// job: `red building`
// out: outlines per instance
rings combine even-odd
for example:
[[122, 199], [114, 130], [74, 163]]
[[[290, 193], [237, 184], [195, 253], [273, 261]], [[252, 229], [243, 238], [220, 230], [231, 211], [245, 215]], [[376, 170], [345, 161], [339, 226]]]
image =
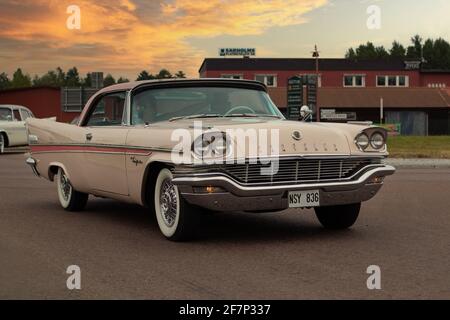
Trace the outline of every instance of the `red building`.
[[[74, 90], [74, 94], [78, 99], [81, 92], [87, 91], [79, 88], [69, 89], [63, 89], [52, 87], [32, 87], [28, 88], [24, 88], [0, 90], [0, 104], [22, 105], [30, 109], [37, 118], [43, 118], [56, 117], [59, 122], [71, 122], [75, 117], [79, 116], [82, 108], [82, 103], [75, 103], [73, 108], [67, 107], [67, 104], [64, 98], [67, 96], [71, 98], [69, 94], [65, 94], [67, 90]], [[96, 90], [92, 90], [88, 93], [91, 94]], [[83, 99], [87, 101], [87, 97]]]
[[321, 121], [347, 121], [351, 120], [381, 122], [381, 105], [384, 104], [383, 121], [398, 123], [404, 128], [402, 133], [422, 135], [431, 134], [450, 134], [450, 98], [446, 88], [450, 88], [450, 71], [436, 70], [422, 70], [418, 61], [389, 60], [355, 61], [344, 59], [318, 59], [318, 73], [316, 69], [316, 59], [278, 58], [206, 58], [199, 69], [200, 78], [228, 78], [257, 80], [266, 84], [272, 99], [284, 114], [287, 108], [287, 80], [293, 76], [318, 75], [317, 106], [317, 118]]

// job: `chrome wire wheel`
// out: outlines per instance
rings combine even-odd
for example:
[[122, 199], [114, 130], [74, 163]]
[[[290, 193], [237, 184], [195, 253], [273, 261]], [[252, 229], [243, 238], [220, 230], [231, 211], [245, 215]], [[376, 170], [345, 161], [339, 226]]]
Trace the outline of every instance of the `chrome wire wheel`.
[[63, 198], [67, 201], [69, 200], [72, 192], [72, 187], [67, 177], [63, 171], [62, 171], [59, 178], [60, 178], [60, 186]]
[[178, 196], [174, 185], [172, 184], [171, 179], [165, 179], [162, 183], [161, 187], [160, 196], [160, 212], [164, 222], [168, 228], [172, 227], [175, 223], [177, 217], [178, 207]]
[[58, 196], [61, 204], [63, 208], [67, 209], [70, 205], [73, 193], [73, 188], [66, 174], [63, 169], [60, 168], [56, 177], [55, 178], [57, 185]]
[[170, 170], [165, 168], [158, 173], [154, 191], [154, 203], [156, 216], [159, 228], [165, 237], [170, 238], [174, 237], [179, 229], [181, 206], [181, 198], [180, 198], [177, 186], [172, 183], [173, 176]]

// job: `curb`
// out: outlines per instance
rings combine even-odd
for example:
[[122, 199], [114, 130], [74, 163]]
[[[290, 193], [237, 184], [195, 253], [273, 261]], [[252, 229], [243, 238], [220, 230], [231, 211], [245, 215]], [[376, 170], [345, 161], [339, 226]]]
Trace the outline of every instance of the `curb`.
[[420, 159], [422, 158], [413, 159], [415, 158], [407, 159], [388, 158], [385, 163], [393, 166], [397, 168], [412, 169], [450, 169], [450, 159]]

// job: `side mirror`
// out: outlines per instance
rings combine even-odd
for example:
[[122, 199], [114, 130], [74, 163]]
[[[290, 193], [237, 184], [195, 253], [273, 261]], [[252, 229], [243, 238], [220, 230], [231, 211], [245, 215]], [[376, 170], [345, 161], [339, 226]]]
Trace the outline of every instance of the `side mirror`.
[[300, 111], [300, 115], [302, 119], [302, 121], [310, 121], [312, 117], [313, 111], [308, 107], [310, 106], [305, 105], [301, 107]]

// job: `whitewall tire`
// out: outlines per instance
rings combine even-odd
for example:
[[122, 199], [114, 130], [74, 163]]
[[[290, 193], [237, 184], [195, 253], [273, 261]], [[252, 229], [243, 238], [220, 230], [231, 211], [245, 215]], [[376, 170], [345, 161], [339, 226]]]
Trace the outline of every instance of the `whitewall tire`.
[[70, 211], [80, 211], [84, 209], [87, 203], [88, 199], [88, 194], [82, 193], [75, 190], [71, 184], [67, 176], [62, 168], [59, 168], [56, 176], [55, 177], [57, 188], [58, 198], [61, 205], [65, 210]]
[[190, 205], [183, 200], [180, 196], [177, 186], [172, 184], [173, 175], [169, 169], [165, 168], [159, 172], [155, 185], [154, 198], [155, 212], [159, 228], [162, 234], [168, 239], [174, 241], [181, 241], [186, 240], [192, 237], [198, 221], [198, 212], [197, 208]]
[[3, 154], [4, 153], [5, 143], [5, 139], [3, 134], [1, 132], [0, 134], [0, 154]]

